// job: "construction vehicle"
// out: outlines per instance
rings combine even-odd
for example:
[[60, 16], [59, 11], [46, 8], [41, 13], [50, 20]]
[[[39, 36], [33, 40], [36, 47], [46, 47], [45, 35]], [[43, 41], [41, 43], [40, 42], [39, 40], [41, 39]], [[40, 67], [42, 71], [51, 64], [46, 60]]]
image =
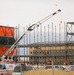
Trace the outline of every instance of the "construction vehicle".
[[3, 59], [14, 49], [15, 49], [19, 42], [28, 32], [32, 31], [37, 27], [38, 27], [43, 23], [52, 17], [62, 11], [59, 9], [57, 11], [49, 15], [37, 22], [28, 27], [27, 31], [17, 40], [16, 41], [7, 51], [1, 58], [2, 59]]
[[[59, 9], [57, 11], [49, 15], [37, 22], [28, 27], [27, 31], [20, 37], [16, 40], [14, 44], [9, 48], [5, 54], [1, 57], [1, 61], [4, 61], [6, 57], [7, 57], [10, 52], [12, 52], [12, 50], [14, 50], [17, 46], [19, 42], [27, 33], [32, 31], [37, 27], [38, 27], [43, 23], [52, 17], [62, 11]], [[12, 60], [14, 56], [12, 56], [11, 58]]]
[[7, 64], [1, 63], [0, 66], [0, 75], [11, 75], [15, 67], [15, 64], [9, 64], [5, 63]]
[[[11, 75], [12, 74], [14, 69], [18, 64], [17, 62], [17, 65], [14, 61], [6, 59], [2, 59], [4, 60], [0, 61], [0, 75]], [[15, 52], [14, 51], [14, 53], [15, 53]], [[14, 54], [13, 53], [13, 55], [14, 55]]]

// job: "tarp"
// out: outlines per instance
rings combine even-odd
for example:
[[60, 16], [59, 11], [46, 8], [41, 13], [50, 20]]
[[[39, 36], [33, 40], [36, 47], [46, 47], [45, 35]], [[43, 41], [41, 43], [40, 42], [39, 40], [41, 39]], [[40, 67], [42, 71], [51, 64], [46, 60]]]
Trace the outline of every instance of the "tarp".
[[12, 37], [10, 37], [0, 36], [0, 45], [12, 45], [15, 41], [16, 40]]
[[[7, 47], [0, 47], [0, 56], [3, 56], [9, 48]], [[14, 49], [16, 50], [11, 50], [13, 51], [9, 53], [8, 56], [12, 56], [13, 54], [16, 55], [18, 54], [18, 49]]]
[[[0, 56], [3, 56], [9, 48], [4, 45], [12, 45], [15, 42], [15, 39], [14, 39], [14, 27], [9, 27], [9, 26], [2, 26], [0, 25]], [[16, 55], [18, 52], [16, 51], [15, 54], [14, 54], [14, 50], [12, 50], [12, 52], [9, 53], [8, 56], [12, 56], [13, 54]], [[1, 45], [3, 45], [1, 46]], [[17, 49], [16, 50], [17, 50]]]
[[10, 37], [14, 37], [14, 27], [2, 26], [0, 26], [0, 36], [5, 36]]

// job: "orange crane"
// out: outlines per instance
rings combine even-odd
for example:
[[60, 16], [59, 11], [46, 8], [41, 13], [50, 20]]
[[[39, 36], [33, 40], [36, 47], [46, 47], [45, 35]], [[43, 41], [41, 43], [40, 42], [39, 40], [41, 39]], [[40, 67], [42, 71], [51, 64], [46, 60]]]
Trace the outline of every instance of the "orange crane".
[[38, 27], [43, 23], [52, 17], [62, 11], [59, 9], [57, 11], [49, 15], [37, 22], [28, 27], [27, 31], [19, 38], [15, 41], [15, 42], [7, 51], [1, 58], [1, 60], [6, 58], [4, 57], [8, 57], [7, 56], [11, 51], [15, 49], [19, 42], [28, 32], [32, 31], [37, 27]]

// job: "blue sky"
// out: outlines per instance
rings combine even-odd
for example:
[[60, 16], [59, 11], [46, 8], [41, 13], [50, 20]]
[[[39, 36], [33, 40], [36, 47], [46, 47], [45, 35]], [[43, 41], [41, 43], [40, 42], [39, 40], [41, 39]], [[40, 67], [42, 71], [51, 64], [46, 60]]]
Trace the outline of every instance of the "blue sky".
[[49, 23], [53, 22], [55, 23], [61, 21], [66, 21], [64, 22], [70, 21], [74, 21], [74, 0], [0, 0], [0, 24], [3, 25], [17, 26], [19, 24], [23, 27], [26, 25], [32, 24], [40, 20], [46, 16], [50, 14], [59, 9], [63, 10], [62, 11], [62, 12], [57, 15], [49, 20], [48, 23], [51, 22]]

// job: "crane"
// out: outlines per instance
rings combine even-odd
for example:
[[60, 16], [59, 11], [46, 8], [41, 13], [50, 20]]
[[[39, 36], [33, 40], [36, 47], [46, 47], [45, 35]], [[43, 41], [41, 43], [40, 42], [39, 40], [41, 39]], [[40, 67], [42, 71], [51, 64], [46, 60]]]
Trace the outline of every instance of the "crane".
[[53, 13], [49, 15], [37, 22], [28, 27], [27, 31], [20, 37], [15, 41], [15, 42], [7, 51], [1, 58], [1, 60], [6, 58], [4, 57], [8, 57], [7, 56], [13, 49], [15, 49], [18, 44], [18, 43], [28, 32], [32, 31], [37, 27], [38, 27], [43, 23], [52, 17], [62, 11], [59, 9]]

